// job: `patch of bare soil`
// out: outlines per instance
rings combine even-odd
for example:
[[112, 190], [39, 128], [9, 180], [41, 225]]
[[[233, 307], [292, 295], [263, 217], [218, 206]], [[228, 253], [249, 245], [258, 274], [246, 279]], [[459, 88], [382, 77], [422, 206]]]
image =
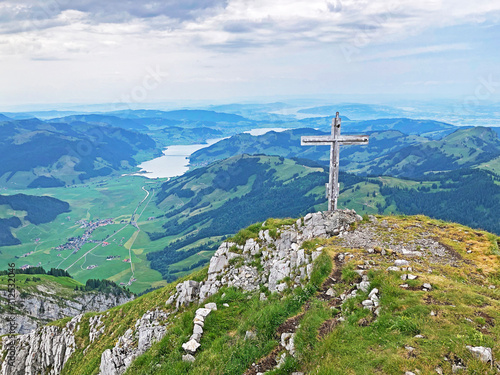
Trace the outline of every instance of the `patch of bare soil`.
[[338, 321], [336, 318], [332, 318], [332, 319], [327, 320], [320, 326], [319, 331], [319, 337], [321, 338], [332, 332], [337, 325], [338, 325]]
[[265, 357], [260, 360], [257, 364], [251, 366], [243, 375], [255, 375], [260, 372], [264, 373], [275, 368], [277, 364], [276, 358], [279, 352], [285, 349], [280, 345], [279, 345], [269, 354]]
[[[260, 372], [264, 373], [275, 368], [277, 364], [276, 358], [278, 354], [285, 349], [279, 344], [272, 352], [265, 357], [261, 358], [258, 363], [251, 366], [243, 375], [255, 375]], [[282, 333], [295, 333], [304, 315], [304, 313], [295, 316], [288, 319], [277, 328], [276, 335], [278, 341], [280, 341]], [[305, 311], [307, 311], [309, 307], [309, 304], [305, 304]]]
[[430, 305], [442, 305], [440, 306], [447, 305], [452, 305], [451, 303], [443, 301], [439, 301], [434, 298], [430, 295], [426, 295], [423, 300], [424, 300], [425, 304]]

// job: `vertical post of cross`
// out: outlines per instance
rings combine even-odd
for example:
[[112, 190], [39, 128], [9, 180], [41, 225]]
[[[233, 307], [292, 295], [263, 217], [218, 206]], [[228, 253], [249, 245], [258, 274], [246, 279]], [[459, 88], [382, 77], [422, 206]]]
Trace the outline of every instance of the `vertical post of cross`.
[[[338, 184], [339, 160], [339, 156], [340, 146], [339, 142], [331, 142], [330, 159], [330, 168], [328, 190], [328, 210], [332, 211], [337, 209], [337, 201], [339, 194]], [[340, 138], [340, 130], [341, 120], [339, 116], [339, 112], [336, 112], [336, 117], [332, 121], [331, 128], [331, 133], [334, 139]]]

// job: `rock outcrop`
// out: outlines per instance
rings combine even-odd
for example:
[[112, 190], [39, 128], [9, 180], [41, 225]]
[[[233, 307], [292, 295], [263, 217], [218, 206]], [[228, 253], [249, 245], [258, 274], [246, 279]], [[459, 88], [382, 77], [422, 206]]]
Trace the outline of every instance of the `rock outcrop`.
[[[39, 292], [22, 296], [19, 292], [16, 296], [16, 308], [19, 312], [13, 316], [18, 328], [15, 333], [24, 334], [32, 332], [39, 326], [41, 326], [49, 322], [67, 317], [73, 317], [79, 314], [87, 312], [101, 312], [130, 301], [134, 297], [128, 297], [123, 294], [116, 296], [112, 294], [97, 292], [75, 292], [75, 295], [66, 298], [57, 295], [42, 285], [39, 285]], [[0, 335], [8, 334], [9, 326], [6, 322], [6, 314], [0, 314]], [[0, 291], [0, 297], [6, 297], [6, 291]]]
[[114, 348], [105, 350], [102, 354], [100, 368], [100, 375], [118, 375], [123, 374], [133, 361], [136, 358], [145, 352], [153, 343], [162, 339], [166, 332], [166, 327], [164, 323], [169, 314], [161, 310], [157, 309], [155, 310], [146, 312], [141, 318], [137, 320], [135, 327], [127, 330], [124, 335], [120, 336]]
[[[79, 328], [78, 324], [83, 316], [78, 314], [62, 328], [55, 326], [45, 326], [37, 329], [33, 332], [29, 334], [14, 336], [15, 346], [14, 358], [12, 367], [7, 361], [2, 362], [1, 375], [56, 375], [60, 373], [64, 365], [71, 355], [75, 350], [75, 338], [74, 334]], [[12, 339], [5, 335], [2, 339], [2, 347], [0, 351], [0, 358], [5, 358], [8, 353], [8, 343]]]
[[[243, 246], [230, 242], [223, 242], [210, 260], [207, 280], [200, 283], [192, 281], [187, 281], [177, 286], [177, 292], [167, 301], [167, 305], [175, 303], [176, 307], [196, 301], [202, 301], [214, 294], [223, 286], [233, 286], [249, 291], [256, 291], [262, 284], [272, 292], [282, 291], [290, 286], [284, 280], [291, 281], [291, 287], [296, 287], [304, 284], [310, 277], [313, 267], [312, 262], [322, 251], [316, 251], [309, 253], [301, 247], [304, 242], [313, 238], [326, 238], [347, 232], [353, 223], [363, 219], [352, 210], [339, 210], [334, 212], [319, 212], [306, 215], [303, 220], [299, 219], [294, 225], [282, 226], [273, 237], [269, 230], [260, 230], [257, 239], [249, 238]], [[254, 265], [258, 259], [258, 266]]]

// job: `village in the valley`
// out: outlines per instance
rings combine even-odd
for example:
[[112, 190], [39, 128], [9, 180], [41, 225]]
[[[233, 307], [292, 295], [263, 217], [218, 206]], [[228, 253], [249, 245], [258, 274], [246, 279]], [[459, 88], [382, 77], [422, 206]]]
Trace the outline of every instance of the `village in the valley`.
[[[86, 229], [83, 235], [76, 237], [71, 237], [63, 244], [54, 248], [59, 252], [57, 255], [62, 256], [61, 251], [68, 250], [72, 250], [72, 254], [77, 253], [86, 243], [94, 243], [99, 244], [100, 242], [103, 248], [110, 244], [109, 242], [92, 239], [93, 232], [100, 227], [114, 224], [113, 218], [106, 218], [108, 219], [86, 220], [82, 219], [77, 221], [76, 224]], [[122, 256], [113, 254], [105, 256], [107, 261], [116, 260], [120, 259]], [[26, 258], [35, 253], [35, 251], [33, 250], [18, 257], [21, 258]], [[26, 264], [20, 267], [23, 270], [33, 267], [33, 265]], [[99, 267], [96, 265], [90, 265], [85, 268], [89, 270]], [[130, 259], [127, 258], [122, 261], [125, 262], [130, 263]], [[36, 238], [34, 243], [38, 243], [40, 239]], [[123, 237], [119, 244], [119, 245], [123, 245]], [[40, 262], [37, 266], [41, 266]]]

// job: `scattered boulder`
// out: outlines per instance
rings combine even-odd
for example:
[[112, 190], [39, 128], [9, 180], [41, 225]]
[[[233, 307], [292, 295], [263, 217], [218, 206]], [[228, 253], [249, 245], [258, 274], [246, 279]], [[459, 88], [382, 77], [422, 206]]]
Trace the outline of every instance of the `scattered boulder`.
[[485, 347], [481, 346], [477, 347], [467, 346], [465, 347], [471, 352], [474, 357], [480, 360], [485, 363], [489, 362], [493, 362], [492, 349], [490, 348]]
[[200, 345], [196, 340], [192, 339], [187, 342], [183, 344], [182, 343], [182, 348], [187, 352], [190, 354], [195, 354]]

